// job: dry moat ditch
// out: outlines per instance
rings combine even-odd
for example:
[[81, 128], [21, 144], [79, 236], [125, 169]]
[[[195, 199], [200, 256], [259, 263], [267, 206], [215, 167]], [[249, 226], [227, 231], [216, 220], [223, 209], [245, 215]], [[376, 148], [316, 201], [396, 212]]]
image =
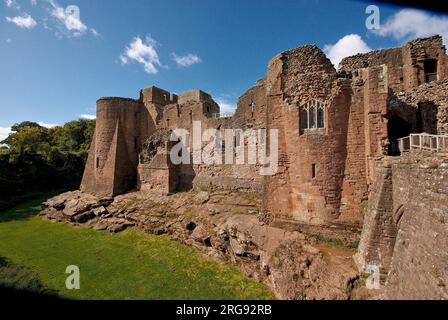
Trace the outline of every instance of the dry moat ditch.
[[365, 289], [363, 277], [358, 273], [352, 258], [355, 253], [358, 233], [349, 231], [343, 234], [342, 239], [330, 238], [304, 226], [290, 225], [280, 222], [269, 224], [263, 222], [260, 197], [255, 193], [218, 191], [212, 192], [183, 192], [168, 195], [138, 191], [111, 198], [100, 198], [77, 191], [60, 194], [43, 203], [42, 215], [51, 220], [89, 227], [99, 231], [120, 232], [131, 227], [137, 227], [150, 234], [159, 235], [167, 235], [172, 239], [195, 248], [207, 257], [236, 266], [246, 275], [268, 285], [279, 299], [363, 299], [376, 298], [377, 292]]

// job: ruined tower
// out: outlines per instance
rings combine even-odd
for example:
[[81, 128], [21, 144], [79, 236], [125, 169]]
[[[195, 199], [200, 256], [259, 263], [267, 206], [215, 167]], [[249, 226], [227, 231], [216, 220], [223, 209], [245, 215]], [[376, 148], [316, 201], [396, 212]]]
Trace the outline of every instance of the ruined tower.
[[[448, 60], [442, 37], [435, 37], [414, 40], [399, 48], [380, 50], [345, 58], [337, 70], [318, 47], [309, 45], [286, 51], [276, 56], [269, 62], [267, 74], [239, 98], [235, 114], [231, 117], [221, 115], [219, 106], [209, 94], [197, 89], [176, 95], [155, 87], [142, 90], [138, 100], [118, 98], [103, 98], [97, 101], [97, 125], [80, 190], [100, 195], [116, 195], [137, 187], [150, 193], [153, 185], [161, 185], [166, 192], [189, 189], [200, 190], [247, 190], [264, 195], [266, 213], [274, 219], [319, 225], [343, 224], [362, 225], [363, 211], [374, 177], [374, 160], [386, 154], [396, 155], [398, 139], [414, 132], [447, 133], [447, 100], [431, 98], [412, 104], [407, 97], [416, 88], [431, 84], [436, 90], [448, 75]], [[143, 144], [160, 130], [172, 130], [179, 128], [191, 130], [195, 121], [200, 122], [202, 130], [211, 128], [222, 132], [226, 129], [278, 130], [279, 171], [271, 176], [263, 177], [258, 172], [258, 164], [229, 165], [182, 164], [175, 167], [170, 165], [168, 157], [170, 143], [160, 150], [159, 165], [152, 159], [143, 164], [139, 159]], [[159, 182], [153, 184], [152, 177]]]

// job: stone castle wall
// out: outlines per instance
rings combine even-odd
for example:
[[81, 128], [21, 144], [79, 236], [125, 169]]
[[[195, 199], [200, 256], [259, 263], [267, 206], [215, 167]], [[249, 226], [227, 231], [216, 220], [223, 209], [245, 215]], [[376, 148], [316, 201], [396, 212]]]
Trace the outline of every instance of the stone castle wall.
[[[244, 189], [264, 194], [264, 207], [268, 216], [272, 218], [292, 220], [315, 225], [338, 223], [361, 225], [364, 218], [363, 213], [370, 189], [377, 178], [374, 163], [376, 158], [395, 150], [398, 138], [413, 132], [432, 130], [438, 133], [447, 132], [448, 121], [446, 92], [447, 59], [441, 37], [414, 40], [401, 48], [382, 50], [343, 59], [338, 72], [322, 51], [314, 45], [308, 45], [279, 54], [270, 61], [266, 77], [260, 80], [239, 98], [233, 117], [219, 117], [219, 105], [205, 92], [194, 90], [177, 95], [155, 87], [142, 89], [139, 100], [115, 98], [105, 98], [98, 101], [97, 127], [86, 167], [81, 189], [91, 193], [115, 195], [136, 187], [151, 190], [161, 185], [165, 191], [192, 189]], [[224, 129], [273, 129], [278, 130], [279, 171], [272, 176], [260, 176], [260, 166], [252, 164], [228, 165], [182, 164], [174, 167], [167, 164], [167, 149], [163, 158], [164, 164], [141, 163], [138, 159], [145, 141], [161, 130], [187, 129], [191, 134], [195, 120], [200, 122], [202, 132], [207, 129], [218, 129], [224, 137]], [[311, 101], [316, 101], [325, 107], [323, 128], [301, 129], [301, 108]], [[437, 81], [425, 85], [425, 64], [428, 59], [437, 59]], [[401, 128], [400, 122], [409, 125], [408, 132], [399, 131], [392, 134], [393, 129]]]
[[387, 290], [386, 296], [391, 299], [448, 299], [448, 253], [446, 249], [448, 245], [447, 225], [448, 221], [448, 157], [429, 157], [420, 162], [418, 158], [403, 161], [392, 165], [393, 205], [393, 219], [397, 226], [398, 230], [386, 284]]
[[[316, 46], [307, 46], [288, 51], [278, 56], [271, 61], [268, 73], [268, 78], [270, 89], [268, 93], [268, 128], [277, 128], [279, 132], [279, 147], [280, 171], [278, 176], [268, 177], [267, 194], [267, 210], [275, 217], [293, 219], [318, 224], [336, 219], [339, 211], [342, 181], [346, 155], [346, 141], [350, 100], [350, 94], [345, 79], [338, 79], [333, 65]], [[317, 100], [326, 107], [324, 128], [300, 130], [300, 107], [311, 100]], [[280, 197], [285, 199], [278, 203]], [[313, 167], [315, 175], [313, 178]]]
[[122, 193], [130, 189], [136, 182], [136, 170], [138, 163], [138, 154], [141, 149], [142, 139], [144, 135], [154, 129], [150, 127], [150, 117], [139, 100], [120, 98], [103, 98], [97, 101], [97, 124], [95, 129], [94, 140], [89, 155], [80, 190], [103, 195], [114, 195]]
[[448, 245], [448, 236], [446, 224], [448, 220], [448, 158], [444, 155], [436, 155], [421, 153], [416, 153], [397, 158], [388, 158], [380, 160], [376, 163], [376, 178], [369, 201], [369, 206], [366, 216], [357, 256], [357, 262], [361, 269], [368, 264], [381, 265], [381, 271], [386, 277], [386, 297], [390, 299], [448, 299], [447, 283], [448, 265], [448, 254], [445, 249]]

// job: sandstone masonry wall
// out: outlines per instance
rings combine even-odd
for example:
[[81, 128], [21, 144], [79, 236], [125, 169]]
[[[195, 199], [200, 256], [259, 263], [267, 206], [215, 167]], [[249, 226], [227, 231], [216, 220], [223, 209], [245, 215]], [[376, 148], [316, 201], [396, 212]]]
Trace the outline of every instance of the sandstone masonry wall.
[[393, 220], [399, 226], [386, 285], [387, 290], [386, 295], [388, 299], [448, 299], [448, 242], [448, 157], [431, 157], [421, 160], [417, 157], [392, 165], [393, 205]]
[[444, 155], [438, 155], [422, 153], [412, 153], [399, 158], [385, 158], [376, 162], [375, 171], [376, 176], [375, 183], [370, 194], [368, 210], [366, 216], [356, 259], [361, 270], [368, 264], [380, 265], [382, 273], [386, 275], [386, 297], [390, 299], [446, 299], [448, 295], [448, 254], [445, 249], [448, 245], [447, 223], [448, 219], [448, 157]]

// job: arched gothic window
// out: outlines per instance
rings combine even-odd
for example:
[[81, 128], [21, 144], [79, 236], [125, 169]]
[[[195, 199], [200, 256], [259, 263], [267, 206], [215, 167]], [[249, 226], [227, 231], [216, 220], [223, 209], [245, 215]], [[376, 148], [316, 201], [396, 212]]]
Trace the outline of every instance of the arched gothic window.
[[301, 131], [308, 129], [317, 129], [325, 127], [325, 108], [324, 104], [318, 101], [314, 100], [307, 101], [307, 103], [300, 107], [300, 113], [299, 111], [300, 119], [300, 127]]

